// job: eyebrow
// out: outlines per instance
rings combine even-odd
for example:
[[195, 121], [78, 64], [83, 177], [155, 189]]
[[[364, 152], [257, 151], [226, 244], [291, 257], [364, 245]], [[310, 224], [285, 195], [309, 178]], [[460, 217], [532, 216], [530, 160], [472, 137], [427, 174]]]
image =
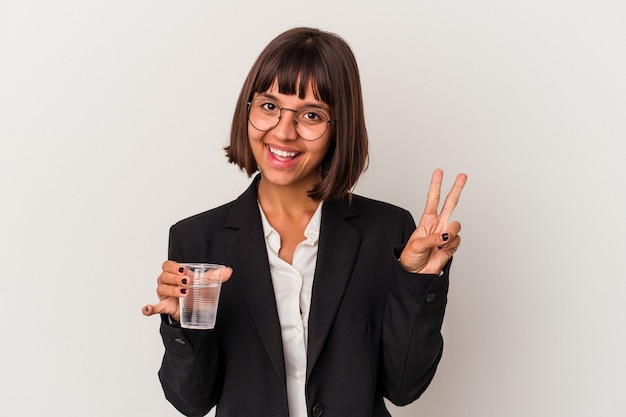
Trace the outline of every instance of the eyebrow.
[[[330, 114], [330, 110], [326, 104], [322, 102], [306, 102], [301, 108], [313, 107], [324, 111]], [[262, 97], [270, 99], [279, 102], [281, 101], [278, 98], [271, 94], [266, 92], [259, 92], [257, 96], [258, 99], [258, 97]]]

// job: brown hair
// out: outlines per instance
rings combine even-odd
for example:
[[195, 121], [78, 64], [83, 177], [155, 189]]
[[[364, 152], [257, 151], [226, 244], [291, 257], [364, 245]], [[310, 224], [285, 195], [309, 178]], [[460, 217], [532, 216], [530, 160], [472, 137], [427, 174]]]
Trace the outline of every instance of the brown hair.
[[340, 197], [350, 192], [367, 165], [368, 157], [368, 139], [365, 124], [360, 78], [355, 58], [348, 44], [337, 35], [311, 28], [294, 28], [279, 35], [269, 43], [256, 60], [244, 83], [236, 105], [230, 135], [230, 144], [225, 149], [228, 161], [237, 165], [251, 177], [258, 169], [250, 147], [248, 135], [247, 102], [257, 93], [267, 91], [275, 81], [281, 94], [298, 94], [299, 98], [304, 98], [307, 85], [311, 83], [316, 98], [331, 106], [332, 118], [336, 120], [331, 127], [332, 143], [321, 165], [321, 180], [309, 193], [310, 197], [318, 201]]

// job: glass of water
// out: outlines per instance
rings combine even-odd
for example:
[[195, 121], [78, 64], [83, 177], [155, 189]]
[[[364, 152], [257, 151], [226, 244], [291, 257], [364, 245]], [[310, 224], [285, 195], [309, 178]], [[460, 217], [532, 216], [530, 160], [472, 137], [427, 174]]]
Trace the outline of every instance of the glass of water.
[[226, 266], [207, 263], [181, 263], [185, 268], [189, 283], [187, 295], [179, 298], [180, 306], [180, 319], [181, 327], [191, 329], [213, 329], [215, 325], [219, 298], [222, 284], [222, 279], [221, 274]]

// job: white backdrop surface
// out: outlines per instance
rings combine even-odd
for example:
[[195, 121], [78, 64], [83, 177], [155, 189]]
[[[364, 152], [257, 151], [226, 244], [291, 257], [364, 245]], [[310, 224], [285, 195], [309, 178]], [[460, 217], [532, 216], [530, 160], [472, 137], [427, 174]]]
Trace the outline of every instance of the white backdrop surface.
[[470, 178], [455, 216], [463, 223], [463, 244], [453, 266], [448, 312], [444, 323], [445, 351], [437, 376], [422, 398], [408, 407], [392, 408], [394, 416], [463, 417], [626, 416], [626, 336], [625, 269], [626, 157], [626, 3], [620, 0], [430, 1], [423, 0], [282, 2], [274, 1], [58, 0], [54, 1], [0, 0], [0, 255], [4, 324], [0, 344], [0, 416], [177, 416], [177, 412], [164, 399], [156, 375], [163, 350], [156, 317], [142, 317], [140, 307], [155, 300], [155, 281], [166, 253], [168, 227], [175, 221], [231, 200], [245, 188], [249, 180], [222, 157], [234, 104], [247, 70], [266, 43], [283, 30], [302, 24], [336, 32], [349, 41], [360, 63], [371, 142], [371, 164], [356, 192], [403, 206], [420, 216], [432, 169], [444, 168], [447, 188], [457, 171], [467, 172]]

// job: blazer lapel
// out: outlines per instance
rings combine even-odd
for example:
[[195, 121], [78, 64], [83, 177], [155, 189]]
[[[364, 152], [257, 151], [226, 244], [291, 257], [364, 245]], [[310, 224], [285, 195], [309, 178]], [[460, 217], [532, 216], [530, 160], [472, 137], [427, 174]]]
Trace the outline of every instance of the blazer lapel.
[[261, 339], [278, 375], [285, 383], [285, 368], [280, 325], [275, 300], [261, 219], [258, 207], [257, 196], [258, 176], [246, 191], [235, 201], [226, 223], [226, 245], [234, 273], [234, 280], [241, 291], [255, 323]]
[[307, 364], [307, 376], [309, 376], [322, 349], [352, 272], [353, 266], [361, 241], [361, 235], [345, 220], [360, 214], [354, 205], [348, 205], [347, 199], [339, 199], [323, 203], [318, 254], [314, 279], [308, 329]]

